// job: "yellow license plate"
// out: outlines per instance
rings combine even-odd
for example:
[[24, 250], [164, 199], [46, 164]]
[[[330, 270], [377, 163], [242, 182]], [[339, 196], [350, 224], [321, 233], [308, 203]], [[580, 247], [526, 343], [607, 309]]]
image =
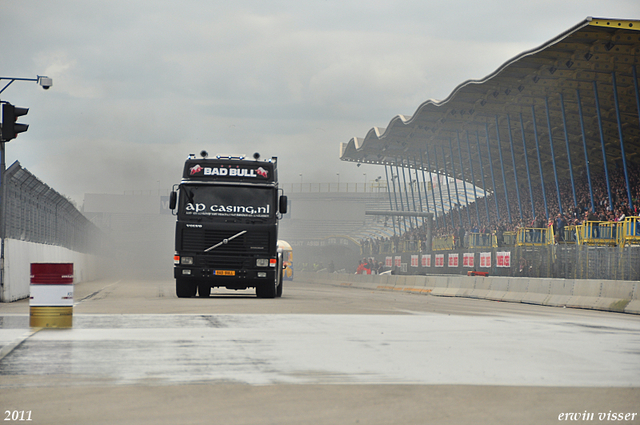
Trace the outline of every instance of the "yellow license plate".
[[235, 271], [231, 270], [215, 270], [214, 273], [216, 275], [231, 276], [235, 276]]

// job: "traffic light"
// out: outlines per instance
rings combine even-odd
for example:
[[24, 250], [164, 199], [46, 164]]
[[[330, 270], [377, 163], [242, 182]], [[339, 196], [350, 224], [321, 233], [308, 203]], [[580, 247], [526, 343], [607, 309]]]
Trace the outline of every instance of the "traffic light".
[[1, 128], [2, 134], [1, 139], [3, 142], [7, 142], [17, 137], [18, 133], [26, 132], [28, 129], [28, 124], [21, 124], [16, 122], [19, 117], [27, 114], [30, 109], [18, 107], [8, 103], [2, 103], [2, 124]]

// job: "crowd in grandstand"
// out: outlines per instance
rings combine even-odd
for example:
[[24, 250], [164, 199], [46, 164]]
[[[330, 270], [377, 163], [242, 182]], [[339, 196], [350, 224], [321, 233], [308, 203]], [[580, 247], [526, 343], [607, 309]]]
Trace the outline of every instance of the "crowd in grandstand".
[[[473, 233], [487, 234], [495, 233], [499, 244], [502, 240], [502, 233], [509, 231], [515, 231], [519, 228], [544, 228], [553, 226], [556, 234], [562, 234], [561, 229], [568, 225], [579, 225], [586, 221], [611, 222], [620, 221], [629, 216], [640, 216], [640, 164], [628, 164], [629, 190], [631, 194], [633, 209], [629, 205], [625, 175], [621, 167], [609, 171], [610, 203], [607, 187], [607, 182], [603, 174], [599, 176], [592, 176], [591, 183], [593, 195], [593, 203], [586, 175], [575, 176], [575, 202], [570, 179], [559, 183], [562, 212], [559, 208], [555, 182], [545, 181], [545, 195], [539, 187], [533, 190], [535, 217], [532, 208], [528, 186], [521, 185], [519, 197], [522, 208], [521, 212], [518, 202], [518, 196], [515, 189], [508, 193], [509, 199], [508, 205], [504, 193], [504, 188], [497, 188], [497, 194], [490, 194], [486, 200], [479, 198], [465, 207], [451, 210], [445, 215], [438, 211], [433, 223], [433, 237], [453, 235], [457, 247], [461, 245], [466, 237]], [[384, 244], [391, 244], [396, 247], [405, 242], [415, 243], [417, 250], [424, 250], [427, 237], [426, 225], [422, 218], [412, 218], [400, 217], [395, 221], [394, 236], [387, 237], [370, 238], [360, 241], [365, 252], [378, 253]], [[496, 211], [496, 198], [498, 207]]]

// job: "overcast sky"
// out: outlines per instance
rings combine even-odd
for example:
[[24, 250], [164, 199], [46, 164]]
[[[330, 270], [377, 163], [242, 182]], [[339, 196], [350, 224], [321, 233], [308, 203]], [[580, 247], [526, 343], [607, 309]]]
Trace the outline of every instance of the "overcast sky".
[[30, 125], [29, 131], [7, 144], [7, 166], [16, 160], [47, 184], [81, 205], [85, 193], [121, 193], [125, 191], [167, 189], [179, 181], [183, 161], [189, 153], [261, 153], [263, 157], [279, 156], [280, 180], [286, 183], [338, 181], [361, 182], [384, 174], [384, 168], [340, 162], [339, 144], [365, 135], [372, 126], [385, 127], [396, 114], [412, 115], [424, 100], [446, 98], [456, 86], [468, 79], [482, 78], [519, 53], [537, 47], [589, 16], [640, 19], [640, 3], [636, 0], [495, 0], [489, 3], [472, 0], [406, 0], [402, 2], [372, 0], [236, 0], [232, 1], [0, 0], [0, 77], [34, 77], [45, 74], [53, 79], [53, 87], [46, 92], [33, 82], [15, 82], [0, 95], [0, 99], [31, 109], [21, 121]]

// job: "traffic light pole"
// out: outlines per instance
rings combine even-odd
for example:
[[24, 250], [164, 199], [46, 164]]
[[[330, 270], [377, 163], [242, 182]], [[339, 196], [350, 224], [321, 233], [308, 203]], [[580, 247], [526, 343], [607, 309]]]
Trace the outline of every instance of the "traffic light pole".
[[[6, 157], [5, 152], [6, 134], [0, 133], [0, 302], [13, 301], [12, 296], [6, 293], [7, 289], [6, 285], [5, 252], [6, 222], [6, 211], [7, 185], [5, 181], [6, 175]], [[15, 81], [33, 81], [38, 83], [43, 89], [48, 90], [52, 85], [52, 79], [46, 76], [38, 76], [34, 79], [28, 78], [0, 77], [0, 80], [10, 80], [0, 91], [0, 94]], [[14, 125], [12, 121], [12, 139], [16, 136]], [[22, 128], [19, 132], [27, 131], [28, 126]], [[21, 115], [25, 115], [29, 109], [24, 109]], [[3, 116], [3, 125], [5, 120]]]
[[[0, 294], [4, 299], [5, 291], [5, 242], [6, 224], [5, 203], [7, 190], [6, 189], [5, 177], [6, 173], [5, 146], [5, 142], [1, 140], [0, 145]], [[1, 301], [5, 301], [3, 298]]]

